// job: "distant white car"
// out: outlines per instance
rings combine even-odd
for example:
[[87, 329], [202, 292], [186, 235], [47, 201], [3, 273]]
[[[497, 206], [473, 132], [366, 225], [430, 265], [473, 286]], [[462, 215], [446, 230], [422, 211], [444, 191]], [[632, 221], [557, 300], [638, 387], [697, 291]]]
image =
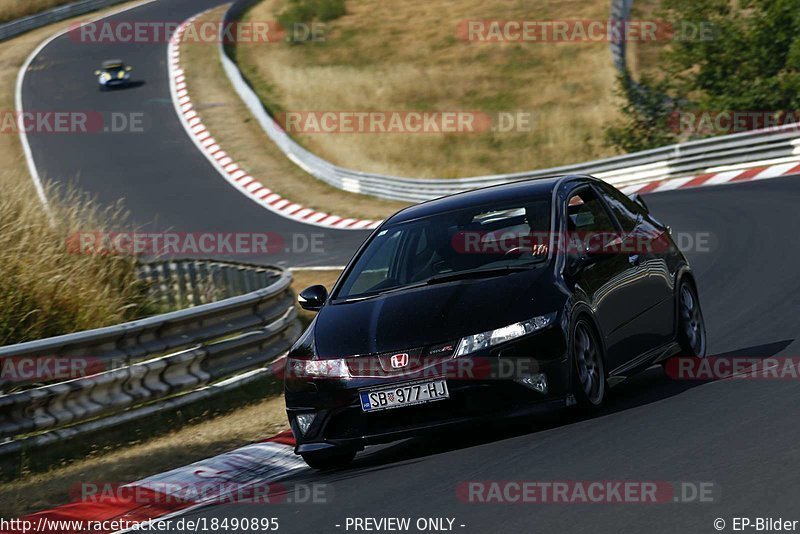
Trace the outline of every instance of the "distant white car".
[[125, 86], [129, 84], [131, 80], [131, 76], [130, 72], [134, 69], [130, 66], [126, 66], [121, 60], [108, 60], [103, 62], [100, 69], [95, 71], [101, 90], [114, 87]]

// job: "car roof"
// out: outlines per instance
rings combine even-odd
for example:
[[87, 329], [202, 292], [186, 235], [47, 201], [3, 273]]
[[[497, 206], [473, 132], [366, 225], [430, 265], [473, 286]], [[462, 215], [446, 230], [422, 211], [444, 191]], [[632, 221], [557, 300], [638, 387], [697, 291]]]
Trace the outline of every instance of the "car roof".
[[591, 176], [579, 175], [562, 175], [553, 177], [530, 179], [476, 189], [439, 198], [408, 207], [389, 218], [386, 222], [390, 224], [398, 223], [449, 211], [517, 200], [523, 197], [539, 196], [543, 194], [550, 194], [563, 182], [573, 181], [583, 183], [597, 180]]
[[124, 62], [121, 60], [117, 60], [113, 59], [111, 60], [107, 60], [102, 62], [102, 68], [111, 68], [120, 67], [124, 65]]

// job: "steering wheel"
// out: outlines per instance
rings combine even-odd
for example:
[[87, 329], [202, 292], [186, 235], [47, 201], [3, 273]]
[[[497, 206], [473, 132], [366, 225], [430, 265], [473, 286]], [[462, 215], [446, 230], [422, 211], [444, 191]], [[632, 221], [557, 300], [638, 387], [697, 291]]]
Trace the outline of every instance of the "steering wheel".
[[527, 253], [532, 254], [532, 248], [525, 246], [517, 246], [507, 250], [504, 254], [504, 258], [518, 257], [522, 255]]

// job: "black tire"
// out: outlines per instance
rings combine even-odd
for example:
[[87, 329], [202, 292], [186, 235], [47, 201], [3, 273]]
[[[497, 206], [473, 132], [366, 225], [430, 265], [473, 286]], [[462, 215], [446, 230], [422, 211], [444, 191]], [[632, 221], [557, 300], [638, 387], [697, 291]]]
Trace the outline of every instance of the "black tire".
[[608, 388], [606, 378], [604, 356], [596, 332], [589, 320], [585, 318], [579, 318], [572, 329], [570, 342], [571, 352], [571, 358], [574, 368], [573, 390], [578, 407], [590, 411], [594, 410], [603, 405], [606, 399]]
[[683, 279], [678, 287], [677, 304], [678, 309], [677, 320], [677, 339], [682, 352], [681, 356], [704, 358], [707, 352], [707, 343], [705, 325], [699, 299], [695, 288], [691, 281]]
[[329, 470], [348, 466], [353, 460], [357, 451], [350, 449], [336, 449], [334, 450], [327, 450], [301, 454], [302, 458], [311, 468], [319, 470]]

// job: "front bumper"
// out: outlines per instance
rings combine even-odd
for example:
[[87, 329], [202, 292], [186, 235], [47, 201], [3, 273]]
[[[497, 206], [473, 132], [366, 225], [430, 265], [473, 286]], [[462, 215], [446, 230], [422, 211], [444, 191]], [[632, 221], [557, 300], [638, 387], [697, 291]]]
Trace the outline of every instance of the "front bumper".
[[110, 87], [115, 87], [128, 85], [131, 80], [127, 77], [122, 79], [118, 78], [113, 78], [109, 80], [104, 81], [100, 80], [99, 83], [101, 86]]
[[[470, 359], [481, 362], [476, 366], [481, 371], [467, 375], [450, 367], [447, 373], [430, 372], [423, 376], [359, 377], [346, 380], [286, 378], [286, 402], [289, 421], [297, 442], [296, 453], [302, 453], [337, 447], [361, 449], [366, 445], [393, 441], [487, 419], [528, 415], [566, 405], [570, 390], [571, 371], [566, 354], [566, 344], [559, 328], [554, 327], [525, 339], [510, 343], [484, 354], [477, 354], [448, 360], [455, 362]], [[392, 386], [419, 380], [432, 380], [445, 376], [450, 397], [444, 400], [374, 412], [362, 412], [359, 390], [375, 387]], [[518, 378], [535, 373], [544, 373], [547, 377], [547, 393], [541, 393], [521, 383]], [[315, 414], [315, 418], [304, 434], [295, 417], [300, 414]]]

